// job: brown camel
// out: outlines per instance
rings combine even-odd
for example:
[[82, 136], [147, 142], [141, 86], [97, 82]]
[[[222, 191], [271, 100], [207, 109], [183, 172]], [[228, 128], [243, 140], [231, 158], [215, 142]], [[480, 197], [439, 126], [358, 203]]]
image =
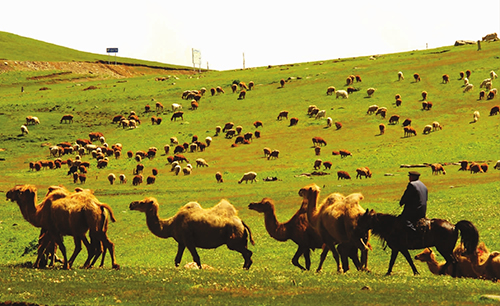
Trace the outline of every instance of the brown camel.
[[177, 254], [175, 258], [175, 266], [178, 267], [181, 261], [184, 250], [188, 249], [197, 265], [201, 270], [202, 266], [196, 248], [213, 249], [225, 244], [230, 250], [234, 250], [242, 254], [244, 261], [243, 269], [249, 269], [252, 263], [251, 257], [253, 253], [247, 247], [248, 237], [252, 244], [255, 244], [249, 227], [237, 216], [237, 212], [233, 205], [226, 200], [222, 200], [215, 206], [209, 209], [204, 209], [196, 202], [190, 202], [182, 207], [173, 217], [166, 219], [160, 219], [158, 214], [159, 204], [155, 198], [148, 197], [141, 201], [134, 201], [129, 205], [130, 210], [137, 210], [146, 214], [146, 220], [149, 230], [155, 235], [161, 238], [166, 238], [173, 237], [178, 243], [178, 247]]
[[466, 253], [462, 244], [458, 245], [455, 250], [454, 254], [457, 258], [457, 261], [464, 259], [469, 261], [472, 269], [477, 276], [479, 278], [496, 281], [500, 280], [500, 252], [496, 251], [489, 253], [483, 242], [478, 245], [478, 252], [474, 252], [474, 254], [468, 255], [464, 255]]
[[[89, 189], [76, 188], [76, 192], [71, 193], [63, 187], [54, 186], [50, 188], [44, 200], [37, 206], [37, 188], [32, 185], [20, 185], [13, 188], [6, 193], [7, 199], [17, 203], [24, 218], [33, 225], [42, 228], [48, 235], [40, 239], [41, 244], [39, 248], [37, 262], [40, 263], [40, 258], [49, 247], [48, 253], [53, 253], [51, 243], [58, 245], [64, 257], [64, 268], [68, 270], [81, 249], [82, 240], [87, 248], [88, 254], [84, 267], [91, 267], [91, 262], [95, 262], [102, 252], [102, 246], [109, 250], [112, 260], [113, 268], [118, 269], [114, 253], [114, 245], [108, 238], [106, 234], [107, 224], [107, 216], [106, 209], [109, 213], [111, 220], [115, 220], [110, 206], [99, 202]], [[67, 260], [66, 249], [61, 238], [66, 235], [73, 236], [75, 243], [75, 249], [69, 261]], [[89, 244], [85, 234], [90, 231], [91, 244]]]
[[[271, 237], [279, 241], [286, 241], [290, 239], [298, 245], [298, 249], [292, 259], [292, 264], [303, 270], [309, 270], [311, 265], [310, 254], [311, 250], [322, 248], [321, 260], [317, 272], [321, 271], [323, 263], [327, 255], [329, 249], [324, 245], [321, 236], [317, 234], [315, 230], [308, 225], [306, 213], [307, 204], [304, 200], [300, 208], [291, 219], [284, 223], [279, 222], [276, 215], [274, 201], [269, 198], [264, 198], [259, 202], [249, 203], [248, 208], [264, 214], [265, 222], [265, 226], [267, 231]], [[349, 270], [347, 257], [351, 257], [355, 261], [354, 256], [357, 257], [357, 249], [348, 247], [350, 246], [344, 245], [339, 248], [339, 252], [343, 260], [342, 262], [344, 271]], [[300, 255], [304, 255], [305, 263], [305, 269], [299, 262]]]
[[[359, 205], [359, 201], [364, 197], [360, 194], [352, 194], [346, 197], [338, 193], [330, 194], [318, 207], [317, 202], [321, 188], [315, 184], [311, 184], [302, 188], [299, 193], [307, 203], [307, 218], [309, 223], [323, 239], [323, 241], [332, 252], [337, 263], [337, 268], [338, 272], [344, 272], [339, 260], [339, 255], [335, 246], [344, 243], [349, 244], [358, 248], [362, 251], [362, 258], [367, 259], [367, 254], [368, 248], [364, 240], [368, 237], [368, 233], [356, 233], [357, 219], [365, 213], [364, 209]], [[358, 270], [365, 270], [367, 266], [362, 265], [359, 260], [354, 262]]]
[[[474, 270], [473, 265], [471, 261], [468, 257], [462, 255], [464, 249], [462, 245], [458, 245], [454, 250], [454, 255], [457, 262], [457, 270], [456, 277], [478, 278], [479, 276]], [[432, 274], [439, 275], [441, 268], [445, 265], [445, 261], [440, 263], [437, 261], [433, 251], [429, 248], [426, 248], [420, 253], [415, 256], [415, 260], [418, 260], [426, 263]], [[483, 242], [478, 245], [478, 254], [480, 254], [479, 259], [480, 264], [484, 264], [487, 260], [489, 258], [490, 254]], [[447, 275], [453, 275], [453, 268], [450, 264], [444, 272]]]

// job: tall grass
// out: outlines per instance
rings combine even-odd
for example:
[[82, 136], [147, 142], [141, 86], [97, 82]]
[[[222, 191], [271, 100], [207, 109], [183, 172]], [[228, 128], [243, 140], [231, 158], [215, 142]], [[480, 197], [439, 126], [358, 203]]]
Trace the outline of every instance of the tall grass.
[[[497, 213], [499, 172], [491, 169], [500, 149], [498, 116], [488, 116], [489, 110], [499, 100], [478, 100], [479, 85], [491, 70], [499, 70], [499, 43], [488, 43], [478, 52], [474, 46], [452, 47], [385, 55], [373, 60], [364, 57], [220, 72], [213, 71], [194, 76], [182, 75], [169, 82], [156, 82], [153, 74], [123, 80], [92, 78], [77, 83], [70, 79], [53, 82], [26, 78], [51, 72], [9, 72], [0, 75], [0, 159], [0, 190], [4, 193], [16, 184], [35, 184], [42, 194], [48, 186], [61, 184], [71, 189], [82, 185], [73, 183], [66, 169], [29, 171], [29, 161], [50, 159], [48, 146], [87, 137], [89, 132], [102, 131], [109, 144], [122, 143], [125, 152], [158, 147], [159, 153], [155, 159], [142, 161], [148, 176], [154, 166], [160, 170], [155, 184], [134, 187], [130, 183], [136, 161], [123, 157], [111, 160], [107, 169], [95, 169], [96, 162], [87, 155], [82, 159], [92, 161], [85, 187], [93, 190], [100, 200], [112, 206], [118, 221], [110, 226], [108, 235], [116, 244], [117, 258], [123, 269], [111, 272], [108, 260], [104, 269], [80, 270], [85, 258], [80, 254], [72, 271], [56, 269], [35, 270], [30, 267], [36, 256], [32, 253], [21, 257], [26, 247], [37, 239], [39, 231], [23, 219], [16, 204], [8, 202], [0, 206], [0, 283], [0, 301], [14, 300], [51, 304], [162, 304], [166, 303], [201, 304], [372, 304], [416, 303], [467, 304], [488, 303], [479, 296], [497, 292], [496, 284], [479, 280], [432, 276], [425, 265], [416, 263], [421, 275], [414, 277], [402, 256], [396, 261], [395, 276], [384, 277], [390, 253], [375, 239], [369, 262], [371, 273], [351, 271], [341, 276], [334, 272], [334, 261], [329, 255], [323, 273], [301, 272], [290, 263], [297, 246], [291, 242], [278, 242], [268, 236], [261, 215], [247, 209], [249, 203], [267, 196], [275, 200], [277, 218], [284, 223], [297, 211], [301, 200], [297, 193], [304, 185], [314, 182], [322, 188], [322, 198], [332, 192], [363, 192], [362, 206], [386, 213], [400, 213], [398, 201], [407, 183], [407, 168], [400, 168], [402, 164], [445, 163], [446, 175], [432, 176], [430, 168], [420, 168], [422, 180], [430, 190], [428, 217], [443, 218], [455, 223], [463, 219], [471, 220], [479, 229], [481, 238], [491, 250], [499, 250]], [[128, 203], [152, 195], [159, 200], [161, 218], [172, 216], [185, 202], [196, 201], [209, 208], [225, 197], [238, 209], [240, 217], [250, 226], [257, 242], [251, 247], [254, 263], [249, 272], [241, 270], [243, 261], [240, 255], [223, 247], [213, 250], [199, 250], [202, 262], [211, 266], [214, 270], [193, 271], [174, 267], [176, 244], [173, 239], [159, 239], [148, 231], [143, 213], [128, 211]], [[193, 135], [214, 138], [205, 152], [184, 153], [191, 163], [200, 156], [211, 165], [207, 168], [195, 168], [191, 176], [173, 175], [162, 151], [173, 135], [181, 142], [190, 142]], [[263, 120], [262, 137], [249, 144], [231, 148], [234, 140], [214, 135], [215, 127], [231, 121], [243, 127], [243, 132], [255, 131], [252, 122]], [[371, 104], [388, 107], [388, 115], [399, 114], [402, 119], [411, 118], [418, 133], [417, 137], [403, 137], [402, 125], [387, 125], [387, 119], [365, 113]], [[184, 90], [222, 86], [227, 93], [202, 97], [198, 111], [188, 110], [189, 102], [180, 98]], [[183, 103], [185, 115], [184, 121], [170, 121], [171, 111], [161, 114], [143, 112], [146, 103], [154, 107], [155, 100], [162, 102], [168, 110], [171, 103]], [[364, 81], [353, 86], [362, 89], [343, 99], [325, 95], [328, 85], [345, 90], [345, 78], [358, 73]], [[110, 123], [115, 114], [127, 114], [132, 110], [139, 113], [142, 123], [136, 130], [124, 129]], [[309, 118], [305, 112], [311, 103], [326, 111], [328, 116], [343, 123], [342, 129], [326, 128], [325, 120]], [[488, 173], [474, 174], [460, 171], [455, 163], [462, 159], [487, 162], [490, 166]], [[233, 80], [254, 81], [257, 86], [241, 101], [229, 90]], [[313, 164], [317, 158], [334, 163], [329, 175], [307, 177], [298, 175], [314, 171]], [[30, 127], [29, 135], [21, 137], [19, 127], [28, 115], [40, 117], [42, 124]], [[473, 93], [464, 93], [458, 71], [472, 70]], [[110, 172], [127, 174], [130, 182], [125, 185], [109, 185], [106, 178]], [[300, 118], [297, 127], [275, 119], [281, 110], [288, 110], [291, 117]], [[259, 182], [252, 184], [236, 184], [246, 171], [257, 171]], [[368, 165], [375, 175], [370, 179], [355, 179], [355, 168]], [[327, 142], [319, 157], [315, 155], [311, 139], [321, 135]], [[443, 130], [422, 135], [423, 126], [437, 120], [444, 126]], [[422, 111], [420, 94], [424, 89], [435, 106], [429, 111]], [[261, 150], [265, 147], [281, 150], [279, 158], [268, 161]], [[68, 112], [76, 115], [74, 124], [59, 124], [60, 117]], [[353, 153], [353, 157], [341, 158], [330, 153], [345, 148]], [[340, 170], [348, 171], [353, 179], [337, 180], [336, 172]], [[160, 126], [150, 124], [152, 114], [165, 120]], [[217, 184], [213, 175], [219, 170], [224, 175], [224, 183]], [[403, 106], [395, 107], [395, 93], [403, 95]], [[470, 123], [474, 110], [480, 111], [481, 117], [477, 123]], [[368, 98], [365, 91], [370, 87], [377, 88], [374, 97]], [[451, 83], [441, 84], [441, 75], [450, 74]], [[386, 133], [379, 136], [379, 123], [386, 123]], [[415, 71], [423, 77], [418, 84], [411, 78]], [[405, 81], [397, 81], [397, 71], [405, 72]], [[263, 182], [266, 176], [277, 176], [279, 181]], [[181, 265], [191, 261], [191, 254], [185, 253]], [[314, 268], [319, 255], [316, 251], [312, 256]], [[288, 80], [284, 88], [279, 88], [282, 77]], [[93, 84], [97, 90], [82, 90]], [[70, 238], [65, 243], [72, 249]], [[40, 91], [45, 86], [51, 90]]]

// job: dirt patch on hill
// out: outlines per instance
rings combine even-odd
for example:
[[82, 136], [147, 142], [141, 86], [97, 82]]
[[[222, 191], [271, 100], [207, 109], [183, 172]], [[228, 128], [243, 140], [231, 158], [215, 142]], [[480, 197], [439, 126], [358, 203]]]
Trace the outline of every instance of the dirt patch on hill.
[[125, 78], [144, 75], [177, 75], [194, 74], [193, 70], [172, 69], [142, 65], [134, 65], [122, 63], [113, 64], [115, 63], [108, 64], [104, 62], [55, 62], [33, 61], [18, 61], [4, 60], [0, 62], [0, 73], [4, 73], [12, 71], [63, 71], [59, 73], [53, 73], [46, 75], [36, 77], [42, 79], [42, 78], [49, 79], [55, 77], [60, 77], [64, 74], [89, 75], [100, 77]]

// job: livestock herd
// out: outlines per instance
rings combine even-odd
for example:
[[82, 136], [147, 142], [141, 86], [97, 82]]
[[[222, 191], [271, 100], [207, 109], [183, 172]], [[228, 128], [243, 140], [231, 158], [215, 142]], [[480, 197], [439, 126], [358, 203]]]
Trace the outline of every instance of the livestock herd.
[[[78, 254], [77, 249], [68, 261], [63, 243], [58, 237], [69, 235], [84, 243], [89, 255], [85, 263], [85, 267], [91, 267], [102, 254], [103, 265], [105, 252], [110, 252], [114, 268], [120, 268], [114, 258], [114, 245], [107, 237], [107, 220], [113, 221], [112, 209], [99, 201], [88, 189], [76, 188], [75, 193], [61, 188], [51, 187], [40, 204], [25, 200], [22, 193], [28, 191], [36, 195], [36, 189], [32, 186], [15, 186], [6, 196], [17, 203], [25, 215], [27, 205], [40, 212], [45, 205], [54, 211], [46, 223], [39, 223], [31, 216], [24, 216], [26, 220], [42, 230], [36, 266], [41, 268], [47, 260], [54, 255], [57, 245], [64, 255], [64, 267], [69, 268]], [[347, 258], [351, 258], [359, 270], [367, 270], [368, 231], [358, 231], [358, 222], [365, 213], [359, 203], [363, 196], [358, 194], [346, 196], [338, 194], [329, 195], [322, 203], [318, 204], [319, 186], [307, 186], [298, 193], [304, 199], [296, 215], [301, 221], [293, 226], [312, 235], [305, 246], [294, 240], [300, 247], [292, 260], [293, 264], [304, 269], [297, 261], [302, 254], [306, 260], [306, 270], [310, 267], [310, 250], [322, 247], [326, 252], [331, 251], [337, 262], [338, 271], [348, 271]], [[249, 269], [252, 264], [252, 253], [247, 247], [248, 241], [254, 243], [250, 227], [237, 216], [237, 212], [229, 202], [223, 200], [211, 209], [203, 209], [197, 202], [191, 202], [182, 207], [174, 217], [165, 220], [158, 218], [158, 201], [152, 197], [130, 203], [129, 209], [146, 213], [148, 226], [152, 233], [161, 238], [174, 237], [179, 246], [174, 265], [179, 266], [183, 250], [187, 247], [198, 267], [202, 267], [196, 248], [215, 248], [224, 244], [244, 257], [244, 268]], [[30, 170], [39, 171], [44, 168], [57, 169], [66, 163], [75, 183], [85, 183], [90, 162], [81, 160], [86, 155], [92, 156], [99, 169], [106, 168], [112, 156], [116, 159], [122, 158], [122, 146], [119, 142], [110, 146], [101, 132], [91, 132], [88, 139], [78, 139], [74, 142], [62, 142], [49, 147], [49, 155], [56, 160], [44, 160], [30, 163]], [[183, 153], [204, 152], [212, 144], [212, 137], [206, 137], [202, 142], [194, 135], [190, 142], [179, 143], [177, 137], [171, 137], [170, 143], [163, 146], [172, 174], [192, 175], [193, 167]], [[66, 202], [75, 198], [81, 199], [76, 206], [87, 200], [95, 215], [87, 224], [103, 224], [91, 230], [80, 224], [79, 230], [66, 230], [71, 224], [63, 223], [69, 221], [53, 218], [64, 209]], [[468, 262], [477, 277], [493, 279], [500, 277], [484, 265], [496, 265], [498, 254], [494, 252], [479, 260], [457, 247], [455, 257], [464, 259], [459, 263]], [[259, 130], [242, 134], [242, 127], [229, 122], [222, 126], [215, 126], [215, 136], [225, 132], [225, 139], [234, 139], [233, 147], [242, 144], [248, 144], [262, 135]], [[132, 185], [137, 186], [143, 182], [144, 166], [142, 160], [156, 158], [158, 150], [155, 146], [146, 150], [128, 151], [126, 156], [139, 162], [133, 170]], [[197, 110], [206, 92], [216, 95], [225, 94], [224, 88], [219, 86], [209, 89], [187, 90], [182, 93], [181, 99], [190, 100], [191, 110]], [[352, 86], [363, 81], [360, 75], [349, 75], [346, 80], [347, 90], [339, 90], [330, 85], [325, 93], [329, 96], [335, 94], [336, 98], [349, 99], [360, 90]], [[296, 238], [292, 236], [275, 237], [267, 226], [267, 218], [275, 212], [271, 199], [264, 199], [260, 202], [250, 204], [248, 208], [265, 214], [267, 230], [272, 237], [281, 241]], [[123, 128], [134, 129], [142, 123], [140, 117], [133, 111], [126, 117], [120, 114], [113, 117], [111, 122]], [[479, 99], [493, 100], [498, 92], [492, 84], [497, 75], [491, 70], [490, 77], [481, 82]], [[332, 127], [333, 119], [315, 105], [310, 105], [307, 111], [308, 117], [326, 121], [326, 128]], [[460, 170], [476, 173], [488, 171], [488, 163], [460, 161]], [[248, 93], [256, 86], [252, 80], [247, 86], [244, 82], [230, 85], [232, 92], [237, 93], [239, 89], [238, 99], [245, 99]], [[185, 120], [181, 103], [172, 103], [170, 121]], [[155, 101], [156, 116], [151, 116], [151, 125], [160, 125], [165, 109], [162, 103]], [[388, 108], [371, 104], [366, 113], [386, 119]], [[412, 120], [408, 117], [402, 124], [404, 137], [417, 136], [417, 131], [412, 125]], [[286, 110], [281, 110], [276, 118], [277, 121], [290, 120], [290, 127], [299, 124], [299, 117], [288, 118], [290, 113]], [[464, 94], [475, 89], [470, 82], [471, 71], [460, 72], [460, 77], [464, 82]], [[327, 141], [317, 135], [311, 139], [317, 156], [321, 154], [321, 148], [327, 146]], [[38, 117], [28, 116], [21, 128], [22, 135], [28, 135], [28, 126], [40, 124]], [[443, 125], [436, 121], [424, 126], [422, 135], [443, 130]], [[367, 166], [356, 168], [356, 179], [372, 178], [372, 171]], [[313, 166], [314, 170], [331, 170], [332, 162], [316, 159]], [[257, 172], [251, 171], [243, 174], [238, 183], [257, 182]], [[426, 91], [422, 91], [422, 110], [430, 111], [434, 104], [426, 99], [431, 95]], [[262, 149], [267, 160], [279, 158], [280, 150], [267, 148]], [[430, 251], [425, 251], [416, 259], [435, 265], [435, 259]], [[428, 164], [433, 174], [446, 174], [443, 164]], [[152, 167], [151, 175], [146, 178], [147, 184], [154, 184], [159, 170]], [[331, 153], [345, 158], [354, 156], [349, 150], [342, 149]], [[73, 124], [74, 117], [71, 113], [61, 117], [60, 123]], [[390, 115], [388, 125], [399, 125], [400, 115]], [[337, 174], [337, 179], [351, 179], [350, 173], [341, 169]], [[204, 158], [196, 158], [196, 167], [210, 167]], [[398, 93], [395, 97], [395, 107], [402, 107], [402, 95]], [[376, 88], [371, 87], [366, 90], [367, 98], [372, 98], [376, 92]], [[496, 105], [490, 109], [490, 117], [500, 113], [500, 107]], [[114, 173], [109, 173], [107, 179], [112, 186], [117, 178]], [[127, 184], [127, 176], [122, 172], [118, 177], [121, 184]], [[382, 122], [378, 126], [380, 135], [384, 135], [387, 127]], [[225, 220], [221, 223], [210, 222], [214, 214]], [[218, 183], [224, 182], [221, 172], [216, 172], [215, 177]], [[332, 226], [341, 224], [347, 230], [341, 233]], [[476, 110], [473, 114], [473, 122], [477, 122], [481, 116]], [[450, 77], [446, 74], [441, 77], [444, 84], [449, 84]], [[265, 125], [259, 120], [252, 123], [256, 129]], [[320, 215], [329, 209], [337, 213], [334, 219], [331, 214]], [[420, 82], [423, 78], [415, 72], [413, 82]], [[397, 75], [400, 82], [404, 81], [404, 74], [400, 71]], [[319, 271], [327, 253], [322, 252]], [[145, 105], [145, 113], [152, 113], [151, 106]], [[343, 128], [342, 122], [334, 122], [337, 129]], [[74, 158], [62, 159], [64, 155], [76, 154]], [[287, 81], [280, 79], [280, 88], [284, 88]], [[90, 244], [84, 234], [90, 231]], [[500, 160], [493, 167], [500, 170]], [[204, 239], [193, 239], [198, 234]], [[358, 248], [361, 252], [361, 260], [358, 256]], [[190, 233], [186, 228], [195, 229]], [[266, 208], [258, 207], [266, 203]], [[100, 145], [92, 144], [98, 141]]]

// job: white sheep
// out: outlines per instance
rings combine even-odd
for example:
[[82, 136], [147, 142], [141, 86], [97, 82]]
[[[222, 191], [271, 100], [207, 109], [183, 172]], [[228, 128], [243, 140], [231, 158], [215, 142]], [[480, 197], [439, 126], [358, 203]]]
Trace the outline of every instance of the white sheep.
[[399, 71], [398, 74], [398, 81], [403, 80], [404, 80], [404, 77], [403, 72]]
[[178, 175], [181, 170], [182, 167], [180, 165], [176, 165], [174, 168], [174, 171], [175, 175]]
[[51, 146], [49, 149], [50, 155], [54, 156], [55, 158], [57, 154], [58, 155], [60, 156], [61, 154], [60, 155], [60, 150], [59, 146]]
[[469, 85], [469, 81], [467, 77], [465, 77], [464, 79], [463, 77], [464, 84], [465, 86]]
[[173, 136], [174, 137], [170, 137], [170, 141], [171, 145], [176, 145], [178, 144], [178, 140], [177, 137]]
[[463, 91], [463, 93], [465, 93], [473, 90], [474, 85], [472, 84], [468, 84]]
[[182, 109], [182, 105], [177, 103], [174, 103], [171, 105], [172, 111], [176, 112], [174, 111], [180, 110]]
[[251, 183], [255, 182], [253, 181], [257, 182], [256, 175], [257, 177], [257, 173], [255, 172], [248, 172], [243, 175], [243, 176], [238, 182], [240, 185], [244, 180], [247, 184], [250, 179]]
[[500, 170], [500, 160], [498, 160], [493, 168], [499, 170]]
[[175, 171], [176, 167], [180, 165], [179, 162], [180, 161], [173, 161], [171, 165], [171, 172]]
[[101, 136], [100, 135], [99, 140], [101, 143], [102, 144], [104, 144], [106, 141], [104, 136]]
[[184, 175], [190, 175], [192, 171], [192, 168], [186, 166], [186, 168], [185, 166], [182, 170]]
[[372, 96], [374, 93], [376, 89], [372, 88], [368, 88], [367, 91], [368, 96], [371, 97], [372, 97]]
[[209, 167], [208, 163], [202, 158], [200, 158], [196, 159], [197, 168], [198, 167]]
[[327, 119], [327, 126], [328, 128], [332, 126], [333, 120], [331, 117], [327, 117], [326, 121]]
[[331, 94], [335, 93], [336, 90], [334, 86], [329, 86], [327, 89], [327, 90], [326, 94], [329, 95], [333, 95]]
[[490, 70], [490, 75], [491, 79], [494, 79], [498, 77], [496, 73], [492, 70], [491, 72]]
[[423, 134], [427, 134], [431, 132], [433, 127], [431, 126], [433, 125], [425, 125], [424, 127]]
[[116, 179], [116, 175], [112, 173], [110, 173], [107, 178], [111, 185], [113, 185]]
[[208, 147], [209, 147], [212, 141], [212, 138], [208, 136], [205, 138], [205, 142], [207, 146]]
[[479, 111], [474, 111], [473, 116], [473, 122], [477, 122], [480, 116], [480, 115]]
[[348, 93], [344, 90], [340, 90], [336, 91], [336, 98], [339, 98], [339, 96], [345, 99], [349, 98], [348, 97]]
[[369, 107], [367, 111], [367, 114], [372, 114], [376, 112], [379, 109], [378, 105], [373, 105], [369, 106]]
[[441, 130], [443, 129], [442, 125], [439, 122], [435, 121], [432, 123], [433, 131], [439, 130], [437, 129]]
[[487, 83], [491, 83], [492, 79], [490, 78], [486, 79], [484, 79], [481, 84], [480, 87], [481, 88], [486, 87], [487, 85]]
[[26, 135], [29, 134], [29, 131], [27, 126], [23, 124], [21, 127], [21, 131], [22, 135]]
[[315, 119], [325, 118], [326, 114], [326, 110], [320, 110], [316, 115]]

